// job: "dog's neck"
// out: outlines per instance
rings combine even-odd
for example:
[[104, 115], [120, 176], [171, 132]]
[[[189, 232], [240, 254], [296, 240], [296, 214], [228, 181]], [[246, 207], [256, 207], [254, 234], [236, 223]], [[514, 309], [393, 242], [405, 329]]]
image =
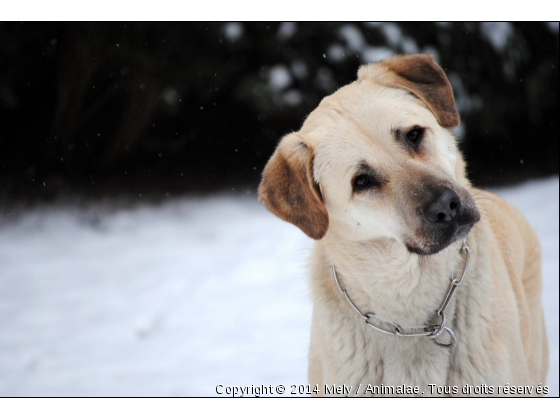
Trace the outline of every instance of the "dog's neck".
[[[453, 273], [458, 274], [461, 257], [457, 251], [461, 246], [460, 242], [451, 245], [445, 250], [433, 256], [419, 256], [408, 251], [405, 246], [392, 239], [381, 238], [377, 240], [362, 242], [348, 242], [328, 235], [320, 244], [324, 257], [329, 264], [334, 264], [341, 280], [355, 304], [364, 312], [372, 312], [382, 318], [399, 324], [404, 327], [426, 324], [435, 313], [446, 291]], [[324, 271], [329, 290], [336, 288], [334, 279]], [[362, 321], [358, 316], [356, 322]], [[342, 295], [337, 297], [341, 301]]]

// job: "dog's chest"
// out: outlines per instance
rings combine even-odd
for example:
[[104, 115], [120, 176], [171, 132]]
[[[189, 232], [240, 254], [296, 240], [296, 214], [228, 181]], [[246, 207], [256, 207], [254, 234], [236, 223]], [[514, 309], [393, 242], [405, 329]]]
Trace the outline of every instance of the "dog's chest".
[[[376, 386], [418, 386], [420, 394], [430, 395], [430, 384], [445, 385], [447, 381], [452, 350], [438, 346], [426, 336], [408, 337], [388, 335], [369, 327], [337, 288], [332, 274], [324, 268], [326, 264], [322, 264], [315, 270], [316, 280], [311, 283], [315, 287], [314, 334], [318, 338], [312, 341], [312, 351], [321, 353], [322, 377], [324, 383], [353, 385], [354, 393], [359, 387]], [[443, 255], [438, 259], [432, 259], [430, 266], [423, 266], [405, 256], [399, 268], [395, 268], [396, 263], [388, 264], [371, 259], [356, 266], [350, 263], [351, 257], [337, 259], [333, 256], [323, 259], [340, 267], [340, 282], [355, 306], [363, 313], [373, 313], [377, 318], [370, 321], [378, 326], [391, 328], [387, 321], [393, 325], [397, 324], [405, 330], [432, 325], [441, 320], [434, 317], [445, 295], [453, 272], [459, 261], [458, 253], [453, 253], [450, 258]], [[447, 310], [447, 325], [453, 325], [456, 301], [452, 301]], [[457, 295], [460, 299], [461, 291]]]
[[355, 396], [374, 396], [367, 386], [418, 386], [420, 394], [430, 395], [430, 384], [444, 385], [447, 379], [450, 356], [449, 350], [437, 346], [430, 340], [425, 337], [396, 337], [383, 334], [373, 330], [364, 325], [345, 325], [343, 320], [337, 328], [330, 328], [331, 336], [329, 341], [333, 344], [331, 355], [337, 362], [324, 365], [323, 378], [325, 384], [342, 384], [351, 385]]

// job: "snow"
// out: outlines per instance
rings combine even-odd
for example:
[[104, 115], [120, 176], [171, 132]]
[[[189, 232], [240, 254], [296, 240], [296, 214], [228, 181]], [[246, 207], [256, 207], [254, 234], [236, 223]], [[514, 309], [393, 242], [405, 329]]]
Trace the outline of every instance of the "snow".
[[278, 37], [281, 39], [285, 40], [290, 38], [294, 36], [297, 31], [297, 24], [294, 22], [282, 22], [279, 27], [278, 32]]
[[286, 66], [282, 65], [274, 65], [269, 71], [269, 86], [274, 90], [278, 91], [284, 89], [289, 86], [290, 86], [292, 82], [292, 78], [289, 71]]
[[[398, 52], [406, 53], [408, 54], [421, 52], [432, 55], [439, 61], [439, 53], [434, 46], [427, 46], [420, 50], [419, 46], [412, 38], [403, 35], [402, 31], [399, 26], [393, 23], [369, 22], [366, 25], [376, 29], [384, 38], [386, 42], [381, 45], [369, 45], [361, 31], [356, 25], [348, 24], [341, 27], [339, 31], [339, 35], [345, 42], [347, 49], [357, 55], [363, 63], [368, 63], [377, 62], [393, 56]], [[342, 61], [345, 57], [342, 50], [338, 44], [332, 44], [328, 50], [328, 58], [334, 62]]]
[[292, 106], [296, 106], [300, 104], [303, 100], [303, 96], [300, 91], [299, 91], [295, 89], [291, 89], [285, 93], [283, 97], [283, 101], [287, 104]]
[[[395, 54], [393, 50], [384, 46], [372, 46], [368, 45], [359, 28], [354, 25], [348, 24], [340, 28], [340, 36], [344, 39], [348, 49], [359, 55], [360, 59], [363, 63], [370, 63], [383, 60]], [[402, 34], [397, 25], [393, 24], [379, 23], [372, 22], [367, 25], [377, 28], [382, 33], [390, 45], [395, 46], [403, 42]], [[406, 48], [408, 49], [415, 48], [407, 39]], [[331, 57], [336, 60], [336, 56], [329, 50]]]
[[[158, 205], [140, 205], [130, 208], [100, 204], [88, 206], [55, 205], [27, 210], [17, 217], [3, 217], [0, 227], [0, 396], [214, 396], [217, 384], [232, 386], [306, 384], [311, 307], [304, 266], [312, 241], [294, 227], [269, 214], [253, 196], [220, 196], [171, 200]], [[544, 303], [550, 342], [551, 363], [548, 383], [552, 395], [558, 396], [558, 250], [558, 177], [498, 191], [501, 195], [519, 207], [536, 230], [543, 244]]]
[[381, 30], [385, 37], [388, 43], [393, 47], [397, 47], [402, 42], [403, 38], [402, 32], [398, 25], [393, 23], [387, 23], [380, 26]]
[[428, 45], [422, 49], [422, 53], [432, 55], [437, 62], [441, 63], [441, 58], [439, 52], [436, 47], [432, 45]]
[[306, 78], [308, 75], [308, 71], [307, 66], [304, 61], [298, 60], [297, 60], [292, 63], [291, 67], [292, 71], [297, 78], [301, 80]]
[[336, 85], [333, 72], [330, 68], [326, 67], [319, 67], [316, 73], [315, 80], [316, 85], [321, 88], [328, 92], [333, 92], [336, 87]]
[[233, 42], [237, 41], [243, 35], [244, 29], [242, 24], [238, 22], [228, 22], [223, 26], [224, 33], [227, 39]]
[[500, 52], [504, 50], [506, 44], [512, 37], [514, 31], [512, 25], [508, 22], [481, 22], [480, 26], [482, 34], [492, 45], [496, 51]]
[[329, 47], [327, 56], [331, 61], [335, 62], [339, 62], [344, 60], [345, 56], [345, 51], [344, 47], [339, 44], [334, 44]]
[[388, 58], [394, 55], [394, 51], [388, 48], [384, 47], [367, 47], [362, 53], [361, 59], [363, 63], [368, 63], [377, 62]]
[[467, 112], [480, 109], [483, 105], [481, 97], [475, 94], [470, 94], [468, 90], [465, 87], [459, 74], [455, 72], [448, 72], [448, 79], [452, 86], [456, 97], [455, 99], [455, 103], [459, 112]]
[[356, 25], [348, 24], [341, 27], [339, 31], [340, 35], [346, 42], [347, 46], [350, 50], [358, 53], [362, 51], [366, 46], [366, 42], [361, 32]]
[[408, 37], [404, 37], [402, 40], [402, 48], [404, 53], [407, 54], [413, 54], [418, 53], [419, 49], [417, 43], [412, 38]]

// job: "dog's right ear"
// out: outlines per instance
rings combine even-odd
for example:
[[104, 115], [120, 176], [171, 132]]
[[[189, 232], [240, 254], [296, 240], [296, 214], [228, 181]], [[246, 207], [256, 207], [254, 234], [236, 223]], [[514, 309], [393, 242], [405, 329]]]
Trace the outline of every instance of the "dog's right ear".
[[259, 199], [270, 211], [283, 220], [294, 224], [310, 237], [317, 240], [323, 238], [326, 233], [329, 222], [328, 214], [324, 205], [319, 188], [313, 178], [313, 151], [310, 146], [306, 145], [297, 133], [292, 133], [283, 138], [264, 169], [262, 180], [259, 187]]

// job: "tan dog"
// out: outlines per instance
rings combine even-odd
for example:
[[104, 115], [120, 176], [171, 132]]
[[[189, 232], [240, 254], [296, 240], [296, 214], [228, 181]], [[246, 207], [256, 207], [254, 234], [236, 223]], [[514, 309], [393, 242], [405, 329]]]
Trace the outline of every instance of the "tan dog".
[[[332, 385], [345, 386], [344, 394], [367, 395], [383, 392], [371, 386], [417, 386], [420, 395], [438, 395], [436, 385], [455, 395], [475, 395], [476, 387], [465, 393], [464, 385], [478, 386], [495, 395], [504, 395], [503, 386], [533, 386], [524, 390], [537, 394], [537, 385], [544, 385], [549, 360], [541, 300], [540, 252], [538, 240], [526, 221], [513, 207], [495, 195], [472, 188], [466, 177], [464, 161], [449, 130], [459, 124], [451, 87], [444, 73], [430, 54], [400, 56], [360, 68], [357, 80], [324, 99], [308, 118], [299, 132], [285, 135], [265, 168], [258, 195], [263, 204], [278, 217], [295, 225], [316, 241], [310, 260], [312, 294], [314, 303], [309, 361], [309, 383], [323, 393], [332, 393]], [[469, 269], [445, 311], [447, 329], [439, 331], [442, 317], [436, 314], [452, 280], [461, 276], [467, 255], [460, 251], [464, 237], [470, 252]], [[333, 279], [332, 264], [343, 288], [358, 311], [354, 310]], [[385, 334], [369, 326], [358, 312], [373, 314], [365, 317], [374, 326], [394, 333]], [[428, 335], [445, 345], [453, 343], [453, 332], [457, 338], [455, 347], [439, 347]], [[427, 336], [398, 336], [426, 330]]]

